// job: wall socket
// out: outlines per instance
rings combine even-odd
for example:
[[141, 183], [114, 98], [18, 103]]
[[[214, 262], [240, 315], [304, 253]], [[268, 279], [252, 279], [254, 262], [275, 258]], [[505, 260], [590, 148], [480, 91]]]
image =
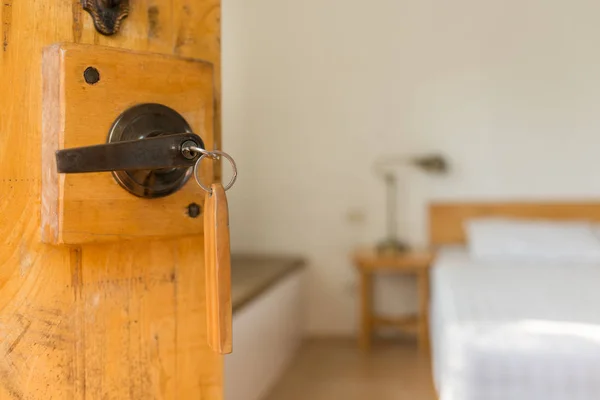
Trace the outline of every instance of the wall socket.
[[345, 220], [350, 224], [355, 225], [364, 225], [366, 221], [366, 214], [364, 210], [362, 209], [351, 209], [346, 212], [345, 216]]

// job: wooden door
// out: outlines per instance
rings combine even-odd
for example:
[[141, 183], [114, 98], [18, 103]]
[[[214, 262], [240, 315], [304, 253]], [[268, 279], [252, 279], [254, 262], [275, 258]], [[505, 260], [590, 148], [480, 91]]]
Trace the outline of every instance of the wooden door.
[[0, 399], [222, 399], [222, 359], [208, 348], [206, 341], [205, 290], [201, 236], [140, 240], [119, 240], [105, 243], [62, 246], [42, 244], [40, 235], [42, 88], [42, 49], [53, 43], [81, 43], [206, 60], [214, 65], [216, 86], [214, 142], [219, 144], [220, 84], [220, 0], [131, 0], [129, 15], [116, 36], [104, 36], [96, 32], [89, 14], [83, 10], [79, 0], [3, 0], [0, 6], [1, 35], [0, 50]]

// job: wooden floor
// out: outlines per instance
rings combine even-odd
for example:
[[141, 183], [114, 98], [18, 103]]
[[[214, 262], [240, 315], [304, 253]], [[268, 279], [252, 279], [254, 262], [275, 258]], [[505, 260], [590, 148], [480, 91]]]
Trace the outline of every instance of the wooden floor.
[[369, 355], [361, 354], [354, 341], [344, 340], [313, 340], [305, 343], [296, 359], [282, 379], [265, 400], [372, 400], [436, 400], [431, 378], [429, 359], [419, 353], [415, 342], [376, 344]]

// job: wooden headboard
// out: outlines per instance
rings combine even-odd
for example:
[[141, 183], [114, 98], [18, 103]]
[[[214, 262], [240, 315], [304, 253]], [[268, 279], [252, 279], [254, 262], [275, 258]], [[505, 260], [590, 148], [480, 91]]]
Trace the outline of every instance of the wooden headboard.
[[600, 203], [583, 202], [555, 203], [518, 203], [434, 203], [429, 206], [429, 219], [430, 245], [435, 246], [453, 244], [464, 244], [466, 239], [463, 227], [466, 220], [478, 217], [506, 217], [554, 220], [587, 220], [600, 222]]

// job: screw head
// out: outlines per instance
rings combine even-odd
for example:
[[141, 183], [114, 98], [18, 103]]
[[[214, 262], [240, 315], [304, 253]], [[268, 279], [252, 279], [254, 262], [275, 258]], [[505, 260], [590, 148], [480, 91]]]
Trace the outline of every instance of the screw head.
[[94, 67], [90, 67], [92, 66], [86, 68], [83, 75], [86, 82], [87, 83], [91, 85], [96, 84], [100, 79], [100, 74], [98, 70]]
[[193, 218], [197, 218], [201, 213], [201, 208], [198, 204], [194, 203], [192, 203], [187, 206], [188, 210], [187, 212], [189, 217]]

